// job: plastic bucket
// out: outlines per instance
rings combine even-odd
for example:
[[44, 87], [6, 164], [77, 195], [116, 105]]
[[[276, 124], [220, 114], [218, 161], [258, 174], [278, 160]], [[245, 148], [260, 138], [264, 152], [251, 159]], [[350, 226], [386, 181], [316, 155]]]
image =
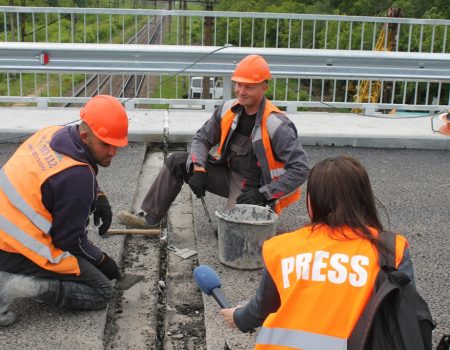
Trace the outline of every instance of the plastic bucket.
[[275, 236], [277, 223], [278, 219], [278, 215], [268, 207], [245, 204], [237, 204], [233, 209], [225, 210], [221, 212], [216, 211], [215, 214], [218, 219], [218, 233], [219, 261], [227, 266], [238, 269], [257, 269], [262, 268], [263, 264], [261, 256], [262, 243], [269, 238]]

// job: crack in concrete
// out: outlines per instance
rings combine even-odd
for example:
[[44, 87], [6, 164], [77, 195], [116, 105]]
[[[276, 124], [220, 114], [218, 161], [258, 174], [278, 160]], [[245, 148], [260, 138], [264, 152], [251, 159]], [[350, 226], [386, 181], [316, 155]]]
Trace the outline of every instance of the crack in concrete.
[[157, 309], [156, 318], [156, 323], [157, 327], [156, 332], [156, 350], [164, 350], [165, 327], [166, 309], [166, 291], [167, 261], [168, 257], [167, 250], [167, 237], [169, 230], [167, 219], [166, 215], [161, 222], [161, 234], [159, 252], [159, 259], [158, 282], [158, 293], [156, 311]]

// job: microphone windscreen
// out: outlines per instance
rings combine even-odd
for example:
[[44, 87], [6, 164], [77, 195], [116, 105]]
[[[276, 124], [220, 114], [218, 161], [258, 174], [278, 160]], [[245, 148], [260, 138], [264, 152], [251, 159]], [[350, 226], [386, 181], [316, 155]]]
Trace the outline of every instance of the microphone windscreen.
[[198, 286], [204, 294], [211, 295], [212, 290], [216, 288], [221, 288], [221, 283], [219, 277], [213, 269], [206, 265], [200, 265], [194, 269], [194, 277], [196, 282]]

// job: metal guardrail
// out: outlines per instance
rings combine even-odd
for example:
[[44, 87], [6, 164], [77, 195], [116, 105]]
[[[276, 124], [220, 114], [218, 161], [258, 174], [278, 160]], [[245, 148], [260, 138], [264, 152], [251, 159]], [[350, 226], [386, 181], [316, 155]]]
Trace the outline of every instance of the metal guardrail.
[[[237, 62], [249, 54], [259, 54], [265, 57], [269, 63], [274, 78], [285, 78], [302, 80], [337, 81], [347, 85], [349, 81], [370, 80], [379, 80], [387, 82], [403, 82], [408, 81], [428, 83], [432, 82], [449, 87], [450, 83], [450, 54], [382, 52], [378, 51], [358, 51], [287, 49], [220, 47], [149, 45], [75, 44], [35, 43], [0, 43], [0, 71], [15, 73], [67, 73], [88, 72], [118, 74], [141, 74], [160, 75], [173, 76], [181, 73], [185, 75], [224, 77], [224, 98], [231, 98], [231, 84], [230, 77]], [[334, 98], [328, 103], [345, 103], [347, 109], [363, 105], [351, 101], [341, 101]], [[300, 107], [311, 101], [287, 101], [283, 103], [291, 108]], [[409, 105], [414, 109], [429, 109], [428, 105]], [[436, 108], [443, 108], [447, 103], [435, 103]], [[0, 97], [1, 102], [11, 101], [11, 98]], [[42, 57], [45, 53], [49, 62], [43, 62]], [[152, 100], [138, 99], [142, 102], [152, 103]], [[326, 105], [319, 101], [315, 106]], [[388, 109], [393, 107], [391, 103], [386, 105]], [[26, 101], [28, 97], [23, 97], [21, 101]], [[35, 100], [29, 96], [30, 102]]]
[[[238, 62], [248, 54], [259, 54], [266, 58], [271, 68], [272, 76], [279, 78], [299, 78], [342, 79], [364, 79], [450, 82], [450, 54], [408, 53], [373, 51], [316, 50], [304, 49], [289, 49], [253, 48], [180, 46], [160, 45], [121, 45], [30, 43], [0, 43], [0, 70], [14, 72], [92, 72], [118, 74], [176, 74], [182, 72], [186, 75], [217, 76], [230, 76]], [[43, 54], [48, 55], [48, 63], [43, 64], [40, 59]]]
[[[34, 49], [27, 43], [19, 45], [34, 57], [19, 58], [25, 51], [12, 53], [17, 47], [2, 45], [1, 55], [10, 62], [0, 69], [0, 102], [30, 102], [42, 105], [80, 101], [87, 97], [73, 98], [81, 83], [97, 72], [109, 72], [115, 75], [128, 74], [145, 74], [147, 95], [132, 99], [135, 104], [161, 103], [209, 105], [215, 101], [188, 99], [189, 75], [224, 77], [224, 99], [230, 95], [231, 83], [227, 78], [242, 54], [259, 53], [267, 57], [275, 74], [270, 91], [271, 99], [288, 108], [337, 106], [343, 108], [371, 106], [375, 108], [424, 110], [450, 105], [450, 85], [448, 78], [450, 43], [450, 20], [270, 13], [242, 13], [234, 12], [130, 9], [101, 9], [26, 7], [0, 7], [0, 41], [36, 42]], [[155, 18], [159, 20], [165, 19], [167, 24], [161, 31], [161, 42], [173, 46], [150, 49], [144, 46], [121, 48], [107, 45], [113, 43], [125, 44]], [[358, 94], [362, 81], [367, 79], [371, 85], [379, 80], [381, 93], [375, 103], [356, 103], [353, 98]], [[182, 70], [211, 50], [226, 44], [235, 46], [220, 51], [187, 69]], [[374, 52], [380, 32], [385, 34], [384, 49], [394, 52]], [[41, 52], [49, 53], [50, 63], [42, 66], [37, 61]], [[51, 43], [73, 44], [72, 49], [67, 46], [53, 47]], [[395, 45], [387, 41], [395, 29]], [[179, 44], [186, 44], [203, 50], [196, 51]], [[173, 80], [167, 78], [176, 74]]]

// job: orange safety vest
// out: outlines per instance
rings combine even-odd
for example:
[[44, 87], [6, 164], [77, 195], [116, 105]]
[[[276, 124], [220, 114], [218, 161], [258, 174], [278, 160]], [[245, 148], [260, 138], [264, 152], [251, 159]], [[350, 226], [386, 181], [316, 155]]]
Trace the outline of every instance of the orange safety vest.
[[[267, 161], [272, 181], [276, 181], [281, 175], [285, 173], [285, 164], [276, 160], [274, 156], [271, 144], [269, 130], [276, 127], [278, 123], [272, 123], [273, 118], [277, 118], [273, 113], [285, 114], [266, 99], [260, 127], [256, 127], [253, 137], [252, 142], [262, 139], [264, 152], [259, 152], [255, 149], [256, 158], [265, 157]], [[233, 122], [237, 125], [238, 119], [238, 115], [232, 112], [232, 106], [237, 104], [236, 100], [230, 100], [225, 103], [222, 109], [221, 122], [221, 137], [217, 152], [218, 156], [220, 157], [224, 145], [228, 142], [231, 137], [230, 130]], [[281, 213], [283, 208], [299, 200], [301, 196], [301, 189], [299, 187], [290, 193], [284, 194], [278, 198], [275, 198], [274, 206], [274, 210], [277, 214]]]
[[91, 166], [54, 151], [49, 145], [53, 135], [62, 128], [58, 126], [52, 126], [41, 130], [33, 135], [21, 145], [0, 171], [0, 250], [23, 255], [44, 269], [62, 274], [80, 274], [77, 259], [69, 253], [55, 247], [49, 233], [53, 222], [52, 214], [47, 210], [42, 202], [41, 185], [50, 177], [70, 167], [80, 165]]
[[[343, 227], [344, 234], [352, 239], [338, 240], [330, 238], [330, 227], [322, 225], [312, 231], [312, 227], [308, 226], [273, 238], [263, 244], [263, 255], [266, 267], [276, 286], [280, 296], [280, 306], [278, 310], [267, 317], [257, 337], [255, 350], [292, 349], [315, 350], [319, 349], [334, 350], [347, 350], [347, 340], [371, 295], [379, 268], [377, 251], [369, 241], [357, 237], [349, 227]], [[408, 241], [398, 234], [396, 240], [396, 267], [400, 264]]]

